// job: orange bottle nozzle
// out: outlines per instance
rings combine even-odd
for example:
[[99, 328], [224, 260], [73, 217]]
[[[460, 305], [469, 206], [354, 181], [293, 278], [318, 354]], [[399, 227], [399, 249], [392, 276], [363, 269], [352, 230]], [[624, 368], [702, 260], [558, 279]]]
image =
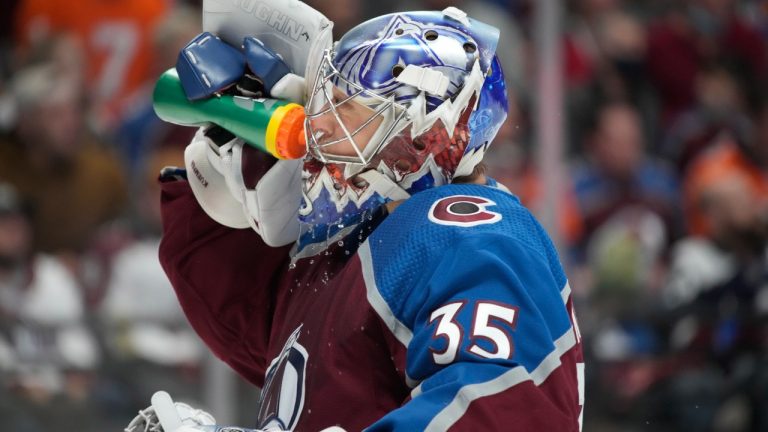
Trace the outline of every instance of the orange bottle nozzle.
[[306, 144], [306, 140], [304, 131], [305, 113], [303, 107], [295, 105], [286, 113], [281, 122], [277, 132], [276, 143], [276, 150], [279, 156], [285, 159], [298, 159], [303, 157], [307, 153]]

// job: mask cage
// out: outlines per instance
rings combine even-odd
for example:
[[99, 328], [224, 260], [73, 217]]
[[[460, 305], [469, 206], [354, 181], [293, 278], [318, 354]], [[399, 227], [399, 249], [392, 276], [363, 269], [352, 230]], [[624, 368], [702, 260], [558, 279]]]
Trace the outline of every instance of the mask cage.
[[[305, 128], [309, 150], [312, 156], [324, 163], [338, 163], [358, 165], [367, 165], [371, 160], [391, 138], [397, 132], [411, 122], [408, 116], [406, 107], [394, 101], [394, 96], [386, 98], [346, 79], [332, 63], [333, 53], [329, 50], [325, 50], [306, 108]], [[359, 126], [350, 132], [339, 111], [339, 107], [349, 103], [357, 103], [373, 110], [372, 114]], [[312, 126], [312, 121], [330, 113], [345, 135], [327, 142], [318, 139], [318, 131]], [[385, 119], [371, 137], [371, 142], [358, 144], [354, 137], [379, 117]], [[325, 149], [347, 140], [348, 140], [357, 155], [350, 156], [330, 153]], [[333, 94], [333, 89], [337, 84], [342, 84], [348, 89], [352, 89], [351, 95], [343, 91], [345, 97], [337, 101]]]

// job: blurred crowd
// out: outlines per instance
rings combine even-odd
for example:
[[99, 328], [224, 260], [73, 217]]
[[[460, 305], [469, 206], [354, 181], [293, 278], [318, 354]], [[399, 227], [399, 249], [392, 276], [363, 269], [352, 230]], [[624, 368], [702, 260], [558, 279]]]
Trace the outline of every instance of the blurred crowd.
[[[768, 85], [768, 0], [571, 0], [565, 2], [561, 43], [565, 86], [565, 181], [558, 197], [560, 251], [575, 293], [588, 364], [584, 431], [768, 431]], [[183, 164], [183, 149], [195, 131], [161, 122], [152, 111], [151, 92], [159, 73], [174, 65], [178, 50], [201, 30], [201, 0], [0, 0], [0, 115], [0, 430], [23, 432], [121, 430], [158, 388], [199, 407], [204, 401], [206, 353], [185, 320], [156, 258], [160, 236], [158, 172], [162, 166]], [[536, 214], [546, 202], [536, 162], [535, 118], [536, 92], [535, 0], [400, 0], [392, 3], [357, 0], [313, 0], [307, 2], [334, 20], [336, 37], [368, 17], [399, 10], [440, 9], [452, 5], [502, 29], [499, 51], [510, 93], [510, 115], [486, 159], [490, 174], [506, 185]], [[239, 421], [246, 425], [255, 415], [252, 394], [241, 397]]]

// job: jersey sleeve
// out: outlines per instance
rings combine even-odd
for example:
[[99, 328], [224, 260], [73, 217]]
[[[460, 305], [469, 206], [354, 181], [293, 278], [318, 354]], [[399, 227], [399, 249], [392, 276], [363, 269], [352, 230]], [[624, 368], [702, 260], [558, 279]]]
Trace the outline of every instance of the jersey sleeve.
[[[380, 317], [406, 350], [405, 370], [408, 383], [413, 389], [407, 402], [369, 427], [367, 431], [522, 430], [580, 431], [583, 400], [583, 368], [580, 339], [571, 310], [570, 289], [547, 237], [539, 243], [544, 247], [535, 247], [497, 229], [453, 228], [448, 240], [440, 240], [444, 229], [433, 229], [431, 245], [410, 238], [413, 250], [402, 255], [417, 257], [417, 270], [411, 271], [405, 262], [396, 269], [376, 263], [387, 258], [387, 251], [365, 244], [361, 254], [369, 301]], [[531, 224], [529, 228], [539, 231], [538, 224]], [[431, 230], [421, 225], [420, 232]]]
[[163, 234], [159, 254], [161, 263], [172, 284], [186, 316], [194, 329], [214, 354], [255, 385], [262, 386], [266, 366], [265, 353], [271, 326], [271, 318], [274, 306], [274, 291], [270, 288], [278, 285], [277, 278], [284, 274], [288, 263], [288, 247], [274, 248], [265, 245], [257, 233], [249, 229], [233, 229], [222, 226], [209, 218], [199, 206], [187, 182], [178, 180], [162, 184], [161, 200], [163, 223]]

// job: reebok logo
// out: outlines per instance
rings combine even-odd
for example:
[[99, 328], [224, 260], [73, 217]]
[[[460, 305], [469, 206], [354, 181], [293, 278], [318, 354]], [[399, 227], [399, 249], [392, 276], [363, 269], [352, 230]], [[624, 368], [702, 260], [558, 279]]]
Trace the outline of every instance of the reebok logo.
[[200, 172], [194, 161], [192, 161], [191, 164], [192, 169], [195, 176], [202, 185], [207, 188], [208, 186], [208, 182], [205, 178]]
[[272, 8], [267, 5], [256, 0], [233, 0], [236, 6], [245, 12], [254, 16], [258, 19], [266, 23], [279, 32], [284, 34], [297, 41], [300, 36], [304, 36], [308, 41], [308, 33], [305, 31], [304, 26], [298, 23], [287, 15], [279, 11]]

